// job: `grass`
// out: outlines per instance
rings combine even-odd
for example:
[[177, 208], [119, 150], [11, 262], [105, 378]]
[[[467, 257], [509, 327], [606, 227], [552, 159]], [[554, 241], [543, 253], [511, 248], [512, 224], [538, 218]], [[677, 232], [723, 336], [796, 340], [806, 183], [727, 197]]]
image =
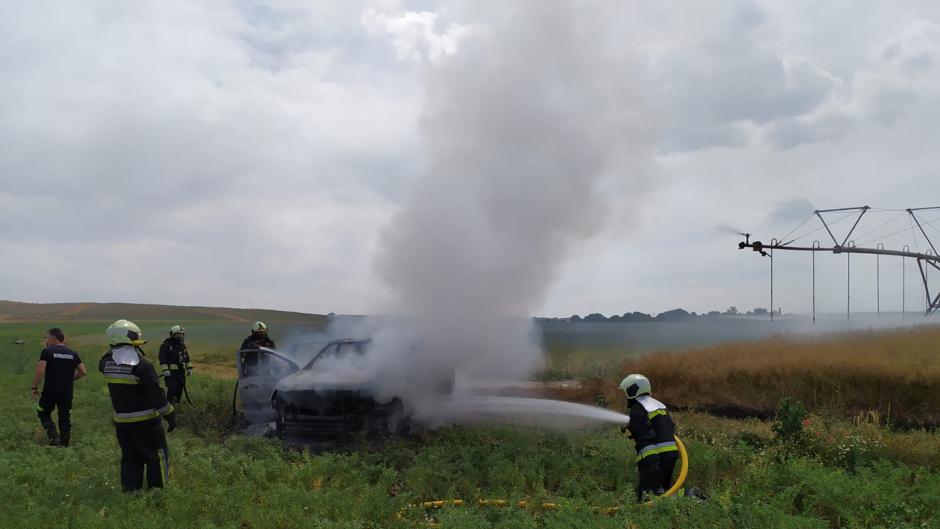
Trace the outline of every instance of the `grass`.
[[549, 343], [546, 348], [546, 367], [538, 374], [538, 378], [543, 380], [582, 379], [590, 379], [595, 378], [604, 379], [615, 376], [626, 359], [643, 357], [643, 349], [622, 347], [599, 347], [595, 348], [582, 345], [570, 346], [553, 343]]
[[[187, 345], [193, 360], [198, 363], [206, 363], [228, 368], [234, 365], [234, 355], [243, 340], [250, 332], [249, 323], [226, 320], [136, 320], [143, 330], [148, 343], [142, 348], [151, 360], [156, 360], [161, 342], [168, 334], [169, 328], [176, 324], [181, 324], [187, 329]], [[107, 347], [104, 331], [114, 319], [93, 321], [65, 321], [0, 323], [0, 352], [21, 350], [34, 352], [37, 359], [42, 346], [42, 338], [45, 331], [52, 327], [62, 327], [66, 333], [68, 344], [77, 350], [89, 367], [97, 366], [97, 360]], [[316, 320], [307, 322], [289, 322], [269, 323], [271, 335], [277, 340], [283, 337], [311, 334], [324, 330], [325, 321]], [[13, 346], [10, 341], [16, 338], [25, 339], [28, 343]], [[30, 359], [29, 371], [35, 367]]]
[[0, 322], [67, 321], [71, 322], [94, 321], [113, 321], [119, 318], [129, 319], [133, 321], [158, 321], [176, 319], [191, 321], [213, 321], [226, 320], [247, 323], [257, 320], [277, 322], [301, 322], [322, 324], [326, 321], [326, 317], [322, 315], [262, 309], [244, 309], [217, 307], [179, 306], [123, 303], [26, 303], [0, 300]]
[[[27, 391], [39, 344], [9, 345], [13, 333], [35, 340], [50, 323], [31, 327], [0, 325], [0, 425], [0, 527], [131, 527], [317, 528], [426, 527], [428, 514], [443, 527], [595, 528], [940, 527], [935, 500], [940, 496], [940, 435], [923, 430], [897, 431], [886, 427], [876, 414], [814, 413], [806, 422], [807, 442], [797, 450], [776, 442], [769, 422], [725, 419], [692, 412], [674, 414], [692, 458], [688, 483], [704, 489], [711, 500], [668, 499], [647, 508], [635, 505], [632, 499], [636, 475], [631, 459], [632, 443], [614, 428], [567, 432], [508, 427], [466, 428], [448, 427], [409, 439], [377, 443], [362, 441], [356, 450], [317, 454], [283, 449], [278, 442], [230, 434], [228, 424], [232, 382], [196, 373], [190, 387], [196, 407], [180, 406], [180, 429], [169, 435], [171, 454], [171, 486], [165, 490], [123, 494], [118, 483], [119, 452], [110, 421], [110, 407], [104, 383], [96, 372], [76, 384], [73, 446], [66, 450], [42, 445], [43, 434]], [[563, 505], [560, 511], [472, 506], [450, 507], [428, 513], [414, 505], [420, 501], [447, 498], [549, 501]], [[97, 360], [101, 325], [67, 324], [90, 368]], [[217, 351], [227, 350], [231, 335], [239, 339], [241, 334], [223, 327], [213, 328]], [[898, 343], [919, 344], [928, 339], [917, 332], [893, 336]], [[614, 516], [596, 514], [592, 507], [621, 506]], [[852, 343], [877, 343], [878, 335]]]

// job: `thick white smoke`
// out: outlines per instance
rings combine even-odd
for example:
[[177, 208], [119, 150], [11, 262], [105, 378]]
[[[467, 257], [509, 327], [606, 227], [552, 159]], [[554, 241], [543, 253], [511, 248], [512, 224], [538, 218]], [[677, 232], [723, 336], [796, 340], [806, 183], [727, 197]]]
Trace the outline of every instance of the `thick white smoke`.
[[599, 184], [605, 177], [632, 179], [630, 162], [648, 149], [650, 133], [631, 83], [630, 65], [612, 15], [600, 4], [519, 2], [498, 5], [512, 14], [460, 41], [460, 48], [428, 65], [425, 106], [420, 124], [429, 163], [427, 172], [418, 178], [411, 197], [386, 229], [376, 266], [394, 295], [395, 324], [374, 331], [375, 350], [382, 362], [382, 373], [395, 392], [421, 385], [422, 377], [435, 377], [453, 366], [461, 377], [509, 380], [529, 377], [542, 363], [542, 350], [529, 316], [539, 308], [560, 264], [578, 243], [601, 229], [608, 205]]

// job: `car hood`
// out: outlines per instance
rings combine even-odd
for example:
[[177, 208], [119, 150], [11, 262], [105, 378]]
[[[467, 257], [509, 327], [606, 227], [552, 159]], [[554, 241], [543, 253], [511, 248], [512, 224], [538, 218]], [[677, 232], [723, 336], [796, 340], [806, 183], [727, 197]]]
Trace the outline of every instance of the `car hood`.
[[298, 371], [281, 379], [276, 386], [276, 391], [311, 390], [351, 390], [372, 389], [375, 385], [377, 374], [374, 370], [333, 367], [329, 369], [321, 370], [314, 369]]

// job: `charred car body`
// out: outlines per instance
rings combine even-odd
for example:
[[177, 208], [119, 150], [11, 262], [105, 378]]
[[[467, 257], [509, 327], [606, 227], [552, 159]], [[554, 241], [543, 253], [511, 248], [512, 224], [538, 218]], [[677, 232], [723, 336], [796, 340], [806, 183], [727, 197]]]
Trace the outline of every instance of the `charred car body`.
[[[241, 350], [237, 353], [238, 381], [237, 391], [240, 395], [245, 418], [250, 427], [268, 429], [283, 439], [302, 439], [325, 440], [336, 439], [346, 434], [362, 432], [373, 435], [404, 434], [411, 428], [410, 407], [404, 398], [381, 393], [377, 386], [377, 373], [363, 367], [372, 340], [343, 339], [329, 342], [302, 366], [296, 359], [297, 350], [290, 356], [265, 348]], [[436, 390], [449, 393], [453, 382], [452, 373]]]

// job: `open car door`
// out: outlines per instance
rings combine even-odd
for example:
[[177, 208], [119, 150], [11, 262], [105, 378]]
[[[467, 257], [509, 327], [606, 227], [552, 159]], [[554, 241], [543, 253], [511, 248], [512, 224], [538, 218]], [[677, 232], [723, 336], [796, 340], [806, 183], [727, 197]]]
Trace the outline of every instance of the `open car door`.
[[291, 359], [271, 349], [263, 348], [239, 350], [236, 354], [236, 366], [238, 375], [237, 392], [240, 397], [245, 418], [249, 424], [255, 424], [271, 422], [277, 418], [271, 403], [271, 397], [278, 382], [284, 377], [299, 370], [299, 366]]

